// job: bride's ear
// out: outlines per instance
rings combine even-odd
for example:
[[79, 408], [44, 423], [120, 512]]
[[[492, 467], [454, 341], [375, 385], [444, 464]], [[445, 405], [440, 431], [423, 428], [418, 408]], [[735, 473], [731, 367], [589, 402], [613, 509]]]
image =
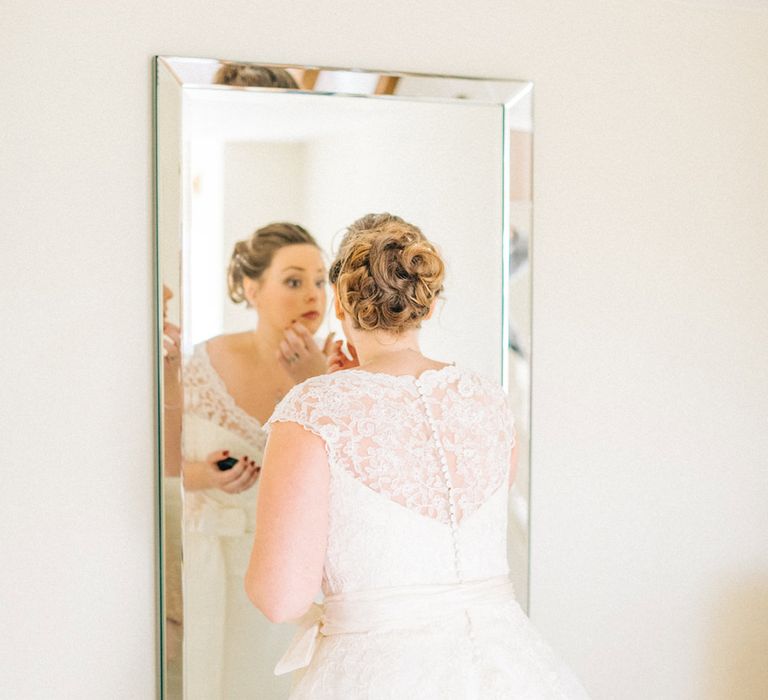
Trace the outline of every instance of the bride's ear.
[[431, 302], [430, 307], [428, 312], [424, 318], [424, 320], [429, 320], [435, 312], [436, 306], [438, 302], [438, 298], [437, 297]]
[[246, 302], [252, 308], [256, 309], [257, 307], [260, 286], [259, 282], [244, 275], [243, 282], [243, 291]]
[[335, 315], [338, 320], [344, 320], [345, 316], [344, 310], [340, 303], [338, 296], [336, 292], [336, 288], [334, 285], [333, 290], [334, 309]]

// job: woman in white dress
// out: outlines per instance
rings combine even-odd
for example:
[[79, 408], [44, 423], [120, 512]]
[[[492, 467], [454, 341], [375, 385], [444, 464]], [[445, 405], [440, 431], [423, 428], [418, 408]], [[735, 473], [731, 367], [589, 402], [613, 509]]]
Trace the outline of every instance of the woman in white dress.
[[[263, 426], [281, 397], [298, 382], [327, 371], [327, 357], [312, 338], [322, 322], [326, 307], [326, 270], [320, 249], [308, 232], [296, 224], [276, 223], [257, 230], [250, 239], [236, 243], [227, 275], [231, 300], [246, 303], [257, 311], [258, 323], [254, 331], [222, 335], [197, 345], [183, 369], [184, 407], [182, 437], [184, 500], [183, 595], [184, 609], [184, 693], [187, 700], [214, 700], [245, 697], [282, 698], [288, 693], [287, 680], [271, 673], [280, 649], [290, 638], [292, 630], [271, 623], [248, 603], [242, 583], [255, 527], [258, 478], [266, 436]], [[239, 460], [232, 468], [222, 471], [216, 463], [228, 457]]]
[[[587, 698], [579, 683], [538, 635], [514, 599], [506, 556], [507, 499], [515, 468], [513, 419], [502, 387], [473, 371], [428, 359], [419, 350], [419, 326], [431, 315], [442, 288], [444, 265], [437, 251], [416, 227], [385, 213], [363, 217], [349, 228], [329, 277], [335, 286], [335, 311], [356, 348], [360, 366], [313, 378], [293, 388], [277, 407], [269, 422], [270, 435], [264, 460], [256, 533], [245, 585], [253, 603], [275, 622], [301, 618], [301, 629], [276, 668], [276, 673], [296, 671], [290, 699], [406, 698], [539, 700]], [[321, 607], [312, 603], [320, 587], [325, 597]]]

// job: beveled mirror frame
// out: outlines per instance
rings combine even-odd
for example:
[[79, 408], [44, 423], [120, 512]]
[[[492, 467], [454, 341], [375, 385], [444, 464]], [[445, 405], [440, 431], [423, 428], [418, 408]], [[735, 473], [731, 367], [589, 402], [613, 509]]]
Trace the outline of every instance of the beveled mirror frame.
[[[533, 83], [526, 80], [509, 80], [289, 64], [157, 56], [153, 60], [153, 124], [155, 321], [157, 444], [157, 535], [158, 599], [159, 697], [169, 697], [166, 686], [165, 629], [166, 564], [163, 547], [166, 530], [164, 487], [164, 451], [165, 445], [163, 383], [163, 282], [168, 261], [159, 254], [168, 236], [175, 236], [175, 244], [181, 251], [181, 216], [174, 222], [165, 215], [169, 205], [179, 213], [184, 193], [178, 182], [167, 188], [169, 175], [174, 176], [176, 158], [181, 168], [181, 119], [176, 120], [177, 140], [174, 146], [161, 131], [161, 124], [167, 117], [168, 91], [174, 84], [180, 102], [185, 90], [232, 90], [311, 93], [328, 96], [357, 97], [372, 100], [399, 100], [441, 102], [465, 102], [496, 105], [503, 109], [504, 123], [503, 149], [499, 161], [503, 169], [503, 209], [500, 245], [503, 284], [501, 384], [509, 391], [509, 358], [512, 351], [519, 352], [527, 367], [527, 386], [521, 386], [516, 426], [520, 445], [517, 483], [524, 483], [518, 493], [511, 492], [510, 519], [526, 536], [524, 589], [519, 596], [519, 603], [527, 610], [530, 551], [530, 448], [532, 276], [530, 257], [533, 200], [532, 195]], [[299, 89], [248, 87], [212, 84], [208, 76], [223, 63], [286, 69], [297, 79]], [[517, 285], [521, 294], [528, 294], [522, 308], [527, 308], [522, 331], [511, 341], [509, 332], [510, 314], [509, 290], [510, 270], [522, 260], [525, 269], [523, 281]], [[511, 252], [510, 239], [515, 226], [522, 230], [522, 246]]]

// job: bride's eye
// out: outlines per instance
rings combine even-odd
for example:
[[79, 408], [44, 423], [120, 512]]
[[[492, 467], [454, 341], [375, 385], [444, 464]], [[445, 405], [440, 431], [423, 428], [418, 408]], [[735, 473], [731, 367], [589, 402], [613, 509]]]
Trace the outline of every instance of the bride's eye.
[[301, 280], [297, 278], [287, 278], [289, 279], [285, 280], [285, 284], [291, 288], [299, 288], [301, 285]]
[[319, 288], [323, 288], [326, 284], [326, 280], [324, 279], [325, 278], [321, 279], [316, 282], [316, 286]]

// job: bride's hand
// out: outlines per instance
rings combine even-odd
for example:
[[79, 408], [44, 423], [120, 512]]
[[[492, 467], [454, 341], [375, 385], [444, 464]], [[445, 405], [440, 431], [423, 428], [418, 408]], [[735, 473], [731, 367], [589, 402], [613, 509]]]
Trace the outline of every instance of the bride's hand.
[[204, 461], [194, 462], [184, 462], [183, 469], [184, 485], [187, 490], [195, 490], [211, 488], [215, 488], [228, 493], [239, 493], [251, 488], [256, 483], [262, 467], [246, 456], [241, 457], [231, 469], [221, 471], [216, 463], [230, 456], [229, 450], [211, 452]]
[[179, 326], [164, 320], [163, 327], [163, 355], [165, 367], [174, 367], [178, 365], [181, 353], [180, 350], [181, 343], [180, 330]]
[[343, 341], [339, 340], [332, 345], [332, 350], [328, 355], [327, 361], [328, 371], [330, 373], [359, 366], [359, 359], [355, 347], [348, 342], [347, 349], [352, 359], [346, 355], [342, 349]]
[[330, 333], [326, 339], [322, 351], [318, 346], [310, 332], [299, 322], [295, 322], [285, 332], [284, 338], [281, 342], [277, 356], [278, 361], [294, 379], [295, 383], [299, 383], [311, 377], [327, 373], [327, 356], [331, 351], [334, 332]]

